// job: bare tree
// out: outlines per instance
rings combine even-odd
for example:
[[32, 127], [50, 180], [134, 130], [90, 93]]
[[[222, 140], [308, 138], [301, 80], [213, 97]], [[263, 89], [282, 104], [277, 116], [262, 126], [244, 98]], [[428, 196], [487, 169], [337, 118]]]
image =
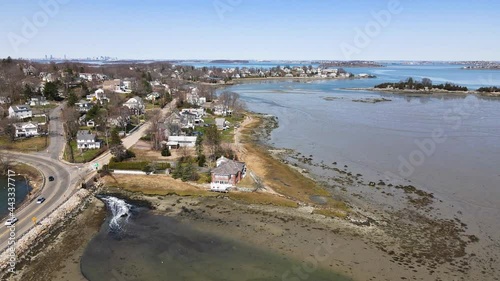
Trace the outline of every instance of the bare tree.
[[74, 162], [74, 154], [73, 150], [71, 146], [71, 142], [76, 138], [77, 133], [79, 129], [79, 112], [75, 109], [71, 107], [72, 108], [66, 108], [63, 110], [61, 118], [62, 118], [64, 131], [67, 144], [67, 149], [69, 149], [71, 162]]
[[8, 172], [12, 167], [14, 162], [16, 162], [16, 158], [14, 155], [7, 153], [3, 153], [1, 154], [0, 155], [0, 173], [4, 175], [7, 174], [8, 174]]
[[126, 132], [126, 128], [130, 121], [130, 118], [132, 114], [131, 110], [127, 107], [123, 106], [119, 106], [121, 107], [113, 108], [111, 113], [112, 117], [116, 120], [118, 126], [123, 129], [124, 132]]
[[160, 110], [153, 110], [149, 112], [148, 112], [146, 116], [146, 117], [150, 123], [150, 128], [149, 126], [148, 132], [151, 137], [151, 148], [154, 150], [160, 150], [161, 148], [161, 143], [164, 139], [164, 134], [161, 128], [160, 124], [161, 114]]

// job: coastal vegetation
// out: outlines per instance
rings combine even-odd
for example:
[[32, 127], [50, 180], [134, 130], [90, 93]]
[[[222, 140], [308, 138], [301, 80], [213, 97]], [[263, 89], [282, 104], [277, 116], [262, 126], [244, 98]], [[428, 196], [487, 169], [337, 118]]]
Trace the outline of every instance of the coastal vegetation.
[[478, 92], [483, 93], [495, 93], [500, 92], [500, 87], [492, 86], [494, 87], [481, 87], [477, 89]]
[[430, 78], [424, 78], [421, 80], [416, 80], [410, 77], [404, 81], [397, 82], [393, 83], [389, 82], [379, 84], [374, 86], [374, 88], [383, 89], [388, 89], [411, 90], [424, 90], [429, 91], [433, 90], [456, 91], [464, 91], [462, 92], [468, 91], [468, 87], [462, 86], [447, 82], [443, 84], [433, 84]]

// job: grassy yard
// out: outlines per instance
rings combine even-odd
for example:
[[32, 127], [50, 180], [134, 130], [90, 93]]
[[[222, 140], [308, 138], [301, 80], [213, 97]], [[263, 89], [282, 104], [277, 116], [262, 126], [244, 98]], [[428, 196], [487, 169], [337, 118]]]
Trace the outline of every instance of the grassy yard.
[[311, 196], [323, 196], [327, 198], [327, 203], [321, 208], [325, 210], [318, 211], [330, 215], [345, 216], [345, 213], [349, 211], [348, 207], [344, 202], [334, 199], [326, 189], [311, 179], [306, 177], [296, 170], [281, 162], [270, 155], [266, 148], [256, 143], [255, 138], [254, 130], [261, 125], [262, 119], [257, 116], [253, 116], [254, 121], [242, 130], [243, 143], [246, 150], [245, 155], [241, 155], [244, 162], [246, 162], [248, 169], [252, 171], [263, 180], [264, 184], [279, 193], [291, 199], [307, 203], [312, 205], [316, 205]]
[[32, 117], [32, 121], [34, 122], [41, 123], [45, 123], [47, 122], [46, 117]]
[[12, 141], [7, 137], [0, 137], [0, 149], [12, 150], [20, 152], [33, 152], [45, 150], [49, 143], [49, 139], [46, 137], [35, 137], [23, 139]]
[[224, 143], [234, 143], [234, 127], [232, 127], [229, 129], [221, 131], [221, 141]]
[[66, 148], [64, 154], [64, 158], [66, 161], [70, 161], [70, 153], [69, 149], [73, 149], [74, 159], [74, 163], [84, 163], [88, 162], [92, 160], [106, 150], [104, 148], [98, 149], [91, 149], [83, 151], [81, 151], [77, 148], [77, 144], [76, 141], [72, 141], [70, 147], [66, 146]]

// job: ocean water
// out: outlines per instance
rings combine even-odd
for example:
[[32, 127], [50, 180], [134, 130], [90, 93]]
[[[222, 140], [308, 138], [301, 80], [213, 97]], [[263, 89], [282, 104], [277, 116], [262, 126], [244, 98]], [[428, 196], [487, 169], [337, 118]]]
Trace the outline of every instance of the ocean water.
[[[10, 183], [14, 183], [16, 189], [15, 194], [15, 199], [16, 197], [15, 203], [16, 203], [15, 207], [18, 208], [22, 202], [30, 192], [31, 188], [25, 180], [24, 178], [18, 177], [14, 177], [15, 181]], [[4, 217], [9, 214], [8, 195], [8, 177], [0, 177], [0, 219]]]
[[[430, 97], [406, 96], [366, 91], [353, 91], [344, 89], [370, 87], [382, 82], [403, 80], [410, 76], [416, 78], [427, 77], [437, 83], [452, 82], [474, 88], [486, 85], [500, 85], [500, 71], [478, 70], [461, 70], [459, 66], [448, 65], [426, 66], [407, 66], [398, 65], [382, 68], [354, 68], [348, 70], [357, 73], [368, 73], [377, 75], [376, 79], [352, 80], [330, 80], [299, 82], [285, 81], [240, 84], [224, 89], [239, 93], [251, 111], [275, 115], [279, 121], [279, 127], [272, 132], [270, 143], [276, 147], [293, 149], [305, 155], [313, 155], [314, 161], [327, 163], [338, 162], [341, 167], [348, 164], [350, 172], [368, 175], [363, 179], [374, 181], [409, 180], [415, 185], [434, 194], [453, 208], [447, 211], [461, 213], [471, 229], [482, 231], [500, 243], [500, 148], [500, 99], [486, 99], [473, 96], [463, 97]], [[381, 97], [392, 100], [373, 104], [352, 101]]]
[[[195, 230], [184, 223], [180, 223], [172, 218], [151, 214], [146, 208], [138, 208], [120, 199], [106, 196], [105, 201], [109, 211], [108, 219], [102, 226], [100, 231], [89, 244], [81, 260], [81, 269], [83, 274], [89, 281], [130, 280], [156, 281], [199, 280], [296, 280], [293, 274], [283, 275], [302, 264], [297, 261], [290, 260], [278, 255], [235, 241], [225, 239], [209, 234]], [[322, 269], [318, 269], [308, 274], [310, 280], [346, 281], [350, 279]]]

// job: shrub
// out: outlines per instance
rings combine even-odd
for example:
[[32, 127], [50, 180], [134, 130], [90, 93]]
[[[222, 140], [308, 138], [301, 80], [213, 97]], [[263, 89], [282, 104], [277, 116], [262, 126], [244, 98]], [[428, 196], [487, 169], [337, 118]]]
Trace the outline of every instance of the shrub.
[[164, 156], [171, 156], [171, 153], [168, 147], [167, 147], [161, 151], [161, 155]]

